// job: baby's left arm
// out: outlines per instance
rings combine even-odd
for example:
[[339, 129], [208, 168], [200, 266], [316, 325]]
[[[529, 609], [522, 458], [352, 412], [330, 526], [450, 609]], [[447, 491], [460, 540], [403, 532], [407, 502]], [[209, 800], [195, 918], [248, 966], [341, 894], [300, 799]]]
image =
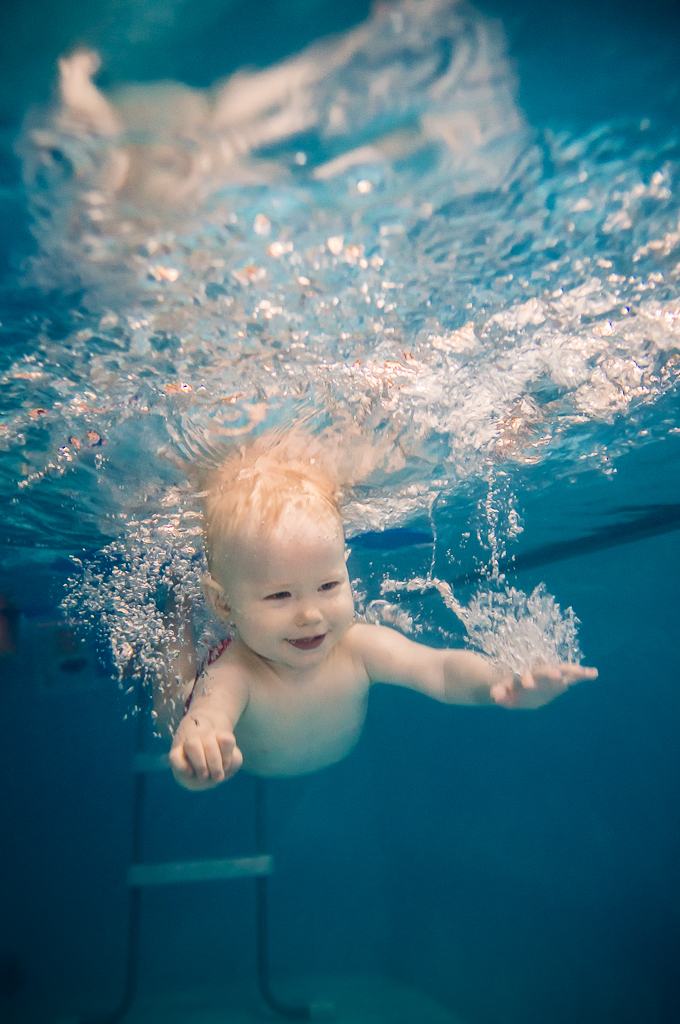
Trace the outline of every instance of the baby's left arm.
[[389, 683], [417, 690], [443, 702], [470, 705], [495, 704], [509, 708], [536, 708], [548, 703], [576, 682], [597, 677], [597, 670], [570, 663], [563, 663], [549, 666], [538, 664], [521, 674], [502, 671], [485, 656], [471, 651], [455, 649], [435, 649], [416, 643], [389, 627], [358, 623], [352, 628], [351, 642], [356, 652], [362, 659], [370, 681]]

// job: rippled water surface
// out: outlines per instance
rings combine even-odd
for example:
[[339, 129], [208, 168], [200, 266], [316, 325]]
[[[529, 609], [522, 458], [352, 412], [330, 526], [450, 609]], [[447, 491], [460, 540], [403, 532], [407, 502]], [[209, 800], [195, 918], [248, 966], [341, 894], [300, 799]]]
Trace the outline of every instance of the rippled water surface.
[[[171, 575], [197, 597], [202, 564], [199, 507], [181, 462], [218, 458], [221, 446], [254, 431], [299, 421], [334, 444], [360, 436], [380, 455], [346, 495], [348, 536], [409, 527], [434, 551], [426, 581], [457, 576], [466, 568], [497, 580], [496, 591], [556, 645], [548, 594], [539, 614], [502, 586], [502, 569], [522, 532], [524, 506], [538, 492], [546, 502], [586, 475], [612, 476], [622, 455], [680, 434], [677, 399], [680, 370], [680, 241], [677, 132], [662, 121], [639, 118], [604, 123], [581, 135], [530, 128], [521, 110], [502, 26], [468, 6], [436, 0], [408, 0], [376, 11], [368, 21], [264, 71], [240, 72], [206, 92], [170, 83], [118, 87], [105, 97], [89, 83], [95, 58], [77, 54], [63, 67], [60, 100], [28, 115], [18, 143], [37, 247], [17, 287], [2, 296], [2, 381], [6, 399], [0, 427], [3, 533], [9, 565], [17, 547], [57, 549], [78, 559], [67, 610], [108, 623], [119, 664], [137, 643], [150, 659], [163, 628], [154, 603]], [[381, 573], [362, 585], [368, 601], [380, 599]], [[540, 539], [562, 534], [559, 515]]]

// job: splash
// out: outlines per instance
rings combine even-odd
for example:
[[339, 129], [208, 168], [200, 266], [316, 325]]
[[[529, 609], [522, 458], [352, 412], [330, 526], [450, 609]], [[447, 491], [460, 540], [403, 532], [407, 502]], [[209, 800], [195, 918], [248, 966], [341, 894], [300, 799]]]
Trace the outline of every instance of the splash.
[[[221, 446], [251, 433], [305, 419], [318, 434], [353, 435], [390, 453], [345, 496], [349, 534], [407, 524], [470, 496], [480, 480], [495, 495], [495, 524], [483, 513], [484, 539], [496, 564], [520, 527], [514, 492], [520, 471], [572, 476], [594, 465], [608, 473], [620, 452], [678, 430], [672, 404], [680, 376], [680, 229], [674, 136], [647, 121], [600, 126], [581, 138], [532, 133], [515, 102], [515, 85], [500, 27], [466, 5], [438, 0], [405, 0], [378, 10], [364, 25], [262, 72], [241, 72], [208, 92], [161, 84], [130, 87], [106, 96], [91, 83], [95, 57], [80, 53], [62, 63], [58, 100], [28, 117], [19, 144], [38, 247], [24, 282], [72, 297], [22, 318], [7, 305], [0, 376], [9, 399], [0, 423], [0, 476], [7, 543], [107, 550], [112, 565], [88, 589], [91, 613], [115, 632], [118, 664], [131, 647], [151, 659], [162, 638], [162, 623], [147, 607], [166, 577], [146, 564], [169, 564], [183, 546], [195, 549], [176, 570], [193, 574], [200, 549], [185, 513], [191, 509], [181, 461], [214, 459]], [[133, 582], [127, 590], [112, 568], [122, 559]], [[165, 547], [153, 547], [141, 526], [159, 535], [166, 524]], [[522, 604], [507, 597], [507, 615]]]
[[[563, 612], [543, 584], [538, 585], [530, 595], [509, 586], [479, 591], [465, 605], [456, 599], [450, 584], [435, 577], [420, 578], [416, 577], [405, 582], [384, 579], [380, 590], [383, 594], [401, 592], [422, 594], [433, 588], [441, 597], [447, 609], [455, 614], [465, 627], [468, 644], [490, 657], [495, 664], [509, 672], [522, 672], [539, 664], [555, 664], [562, 661], [578, 663], [582, 657], [577, 640], [578, 620], [570, 607]], [[393, 615], [408, 616], [406, 611], [397, 607]]]

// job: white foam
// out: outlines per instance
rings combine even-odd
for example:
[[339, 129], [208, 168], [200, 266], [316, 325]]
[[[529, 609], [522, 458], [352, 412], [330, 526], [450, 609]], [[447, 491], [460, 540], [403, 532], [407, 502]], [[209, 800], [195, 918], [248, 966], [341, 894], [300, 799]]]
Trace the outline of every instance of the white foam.
[[[214, 458], [220, 446], [262, 428], [306, 419], [312, 430], [358, 428], [367, 444], [392, 453], [345, 498], [349, 532], [403, 525], [430, 512], [433, 500], [454, 502], [471, 483], [534, 466], [572, 475], [594, 465], [609, 473], [618, 452], [676, 429], [662, 410], [679, 383], [678, 189], [663, 145], [646, 130], [644, 151], [627, 127], [601, 126], [582, 138], [531, 135], [515, 100], [515, 83], [499, 25], [465, 5], [439, 0], [406, 0], [377, 10], [365, 24], [262, 72], [241, 72], [209, 93], [155, 83], [106, 96], [94, 89], [82, 57], [65, 65], [60, 102], [27, 120], [20, 146], [39, 250], [29, 275], [41, 288], [84, 289], [83, 303], [64, 338], [36, 329], [34, 341], [1, 375], [13, 402], [0, 427], [9, 481], [22, 500], [9, 510], [7, 527], [42, 542], [55, 534], [75, 549], [85, 530], [112, 544], [104, 558], [122, 559], [133, 581], [128, 588], [112, 571], [88, 585], [88, 614], [109, 624], [120, 669], [132, 648], [151, 664], [163, 628], [148, 604], [173, 560], [190, 577], [199, 554], [197, 524], [181, 517], [190, 509], [177, 459]], [[495, 560], [518, 529], [511, 485], [498, 499], [498, 521], [485, 520]], [[142, 123], [149, 143], [132, 148], [127, 137]]]

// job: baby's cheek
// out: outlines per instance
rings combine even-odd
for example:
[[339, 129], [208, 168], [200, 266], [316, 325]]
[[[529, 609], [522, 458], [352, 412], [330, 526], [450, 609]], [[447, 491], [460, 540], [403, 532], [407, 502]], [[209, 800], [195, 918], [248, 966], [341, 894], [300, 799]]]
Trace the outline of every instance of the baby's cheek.
[[255, 631], [262, 635], [280, 632], [284, 627], [287, 617], [271, 608], [266, 615], [254, 615], [246, 617], [247, 627], [250, 631]]
[[335, 614], [335, 617], [341, 620], [345, 620], [347, 625], [351, 624], [355, 614], [354, 603], [350, 596], [338, 601], [334, 610]]
[[237, 631], [242, 637], [250, 636], [253, 632], [259, 633], [262, 632], [262, 626], [259, 622], [257, 616], [244, 612], [233, 616], [233, 621]]

